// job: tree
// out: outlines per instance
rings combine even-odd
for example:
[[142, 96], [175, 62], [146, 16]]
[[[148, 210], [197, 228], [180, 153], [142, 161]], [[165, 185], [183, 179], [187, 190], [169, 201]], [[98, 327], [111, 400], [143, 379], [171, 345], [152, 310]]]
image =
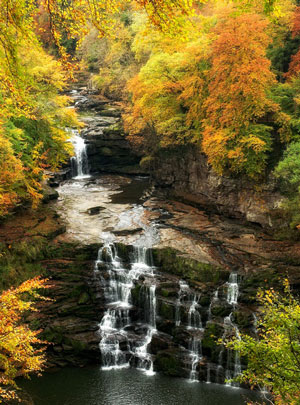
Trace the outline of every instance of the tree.
[[[300, 49], [293, 55], [292, 55], [290, 64], [289, 65], [289, 69], [285, 76], [287, 79], [291, 79], [293, 77], [298, 75], [300, 71]], [[300, 33], [300, 7], [297, 7], [294, 12], [292, 23], [292, 38], [295, 39], [295, 38], [299, 39]]]
[[227, 343], [227, 347], [240, 351], [241, 355], [247, 359], [247, 369], [235, 379], [240, 382], [245, 382], [253, 387], [257, 386], [269, 390], [273, 397], [276, 404], [285, 404], [294, 405], [299, 404], [300, 398], [300, 335], [299, 331], [300, 315], [300, 304], [292, 295], [288, 281], [284, 281], [284, 291], [281, 293], [272, 289], [264, 291], [260, 290], [257, 297], [260, 306], [260, 310], [256, 327], [257, 329], [258, 339], [245, 334], [241, 335], [240, 339], [235, 338]]
[[267, 154], [271, 146], [271, 133], [272, 127], [263, 123], [263, 119], [266, 115], [278, 111], [278, 106], [268, 98], [268, 90], [275, 82], [275, 78], [270, 69], [270, 62], [266, 56], [266, 49], [270, 41], [266, 31], [268, 23], [264, 18], [255, 14], [243, 14], [235, 17], [230, 16], [220, 21], [215, 30], [216, 38], [212, 45], [212, 67], [209, 73], [209, 94], [205, 102], [206, 114], [204, 125], [202, 148], [207, 155], [209, 163], [220, 173], [229, 170], [233, 172], [246, 174], [250, 177], [255, 177], [265, 169]]
[[0, 296], [0, 403], [5, 402], [10, 399], [17, 398], [17, 386], [14, 380], [18, 376], [27, 376], [31, 373], [39, 373], [43, 368], [45, 361], [44, 349], [46, 344], [38, 338], [39, 331], [32, 331], [28, 325], [24, 324], [23, 315], [29, 311], [36, 311], [35, 305], [35, 301], [43, 298], [37, 290], [43, 288], [47, 288], [47, 279], [34, 278], [34, 279], [26, 281], [16, 288], [12, 288], [3, 292]]
[[[207, 75], [210, 67], [209, 60], [209, 43], [204, 36], [184, 43], [172, 43], [161, 41], [159, 46], [155, 37], [153, 48], [148, 60], [135, 77], [128, 82], [127, 88], [130, 94], [129, 106], [124, 117], [126, 130], [130, 133], [129, 139], [136, 143], [140, 142], [144, 147], [144, 151], [154, 153], [158, 148], [196, 143], [201, 139], [202, 121], [205, 114], [203, 107], [204, 100], [207, 96]], [[146, 43], [149, 48], [149, 38], [146, 38]]]

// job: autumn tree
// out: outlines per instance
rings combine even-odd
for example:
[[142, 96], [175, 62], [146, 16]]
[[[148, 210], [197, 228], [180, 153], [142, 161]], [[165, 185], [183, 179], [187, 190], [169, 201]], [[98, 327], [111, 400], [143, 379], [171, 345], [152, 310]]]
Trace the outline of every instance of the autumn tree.
[[[154, 37], [151, 53], [148, 60], [137, 75], [129, 81], [127, 86], [130, 96], [129, 104], [124, 119], [126, 129], [129, 133], [129, 139], [135, 143], [139, 143], [144, 146], [146, 153], [154, 153], [158, 148], [196, 143], [201, 139], [202, 122], [205, 112], [202, 106], [207, 95], [207, 74], [210, 67], [209, 57], [210, 53], [209, 42], [204, 35], [187, 42], [171, 43], [163, 38], [160, 42]], [[134, 42], [133, 46], [138, 58], [142, 57], [141, 50], [142, 45]], [[150, 39], [146, 37], [146, 46], [149, 51], [151, 47]]]
[[[296, 76], [300, 73], [300, 49], [293, 55], [292, 55], [288, 71], [285, 76], [288, 80]], [[293, 18], [292, 21], [292, 37], [293, 39], [298, 38], [299, 40], [300, 34], [300, 7], [297, 7], [294, 12]]]
[[283, 292], [279, 292], [272, 289], [264, 291], [260, 290], [257, 297], [260, 305], [260, 309], [256, 326], [258, 335], [257, 338], [242, 334], [240, 339], [234, 339], [231, 341], [227, 342], [227, 347], [240, 351], [241, 355], [247, 359], [247, 367], [240, 376], [235, 379], [240, 382], [244, 382], [252, 386], [267, 389], [272, 395], [276, 404], [287, 404], [294, 405], [299, 404], [300, 398], [300, 338], [299, 333], [300, 311], [300, 304], [292, 294], [288, 282], [285, 280]]
[[35, 301], [42, 298], [38, 290], [47, 287], [47, 280], [37, 278], [26, 281], [16, 288], [12, 288], [3, 292], [0, 296], [0, 403], [6, 403], [6, 401], [17, 397], [17, 386], [14, 379], [18, 376], [27, 376], [32, 373], [39, 373], [43, 368], [45, 361], [44, 349], [45, 345], [38, 337], [39, 331], [32, 331], [23, 319], [25, 313], [36, 310], [35, 305]]
[[208, 158], [209, 163], [220, 173], [227, 169], [233, 172], [244, 173], [253, 178], [263, 171], [266, 164], [267, 154], [271, 147], [271, 135], [272, 127], [267, 124], [266, 115], [277, 111], [277, 105], [268, 98], [268, 90], [275, 82], [274, 74], [270, 70], [270, 62], [266, 56], [266, 49], [270, 41], [266, 31], [268, 23], [265, 19], [258, 15], [252, 14], [244, 14], [234, 17], [230, 16], [219, 22], [215, 31], [216, 38], [212, 45], [212, 67], [209, 73], [209, 95], [205, 103], [206, 113], [207, 114], [204, 126], [202, 147]]

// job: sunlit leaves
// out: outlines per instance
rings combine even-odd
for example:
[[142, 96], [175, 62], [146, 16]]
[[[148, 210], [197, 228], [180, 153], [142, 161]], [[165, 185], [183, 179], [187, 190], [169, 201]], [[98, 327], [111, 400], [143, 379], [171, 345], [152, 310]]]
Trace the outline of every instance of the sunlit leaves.
[[0, 296], [0, 399], [0, 403], [5, 402], [9, 399], [16, 397], [16, 385], [14, 380], [18, 376], [22, 375], [26, 376], [30, 373], [39, 373], [42, 369], [45, 362], [44, 349], [44, 343], [38, 337], [39, 331], [32, 331], [27, 324], [24, 324], [23, 317], [26, 312], [35, 310], [35, 301], [42, 298], [37, 290], [41, 288], [46, 288], [47, 280], [43, 280], [36, 278], [23, 283], [17, 288], [8, 290], [3, 292]]
[[277, 111], [277, 106], [267, 97], [267, 91], [270, 86], [275, 83], [275, 78], [270, 69], [270, 63], [265, 54], [269, 39], [266, 33], [267, 22], [259, 16], [254, 14], [243, 14], [234, 18], [230, 17], [220, 22], [216, 29], [216, 39], [212, 45], [212, 67], [209, 73], [208, 97], [205, 102], [206, 112], [203, 135], [203, 149], [213, 167], [221, 173], [226, 169], [236, 172], [246, 173], [249, 177], [254, 177], [263, 171], [266, 159], [266, 153], [270, 147], [270, 132], [272, 128], [264, 125], [258, 121], [268, 113]]
[[[67, 143], [68, 137], [65, 127], [69, 125], [76, 125], [77, 121], [73, 111], [67, 108], [68, 100], [66, 96], [58, 95], [58, 91], [65, 87], [65, 77], [61, 64], [46, 54], [37, 43], [28, 46], [27, 42], [20, 41], [21, 46], [18, 51], [20, 76], [16, 78], [16, 87], [9, 81], [0, 83], [0, 148], [3, 156], [0, 160], [0, 216], [4, 215], [19, 202], [30, 201], [35, 207], [42, 198], [41, 185], [44, 168], [56, 170], [63, 161], [67, 159], [71, 144]], [[5, 78], [4, 63], [0, 67], [0, 72]]]
[[258, 294], [258, 299], [260, 306], [260, 312], [256, 326], [258, 335], [256, 339], [248, 335], [242, 335], [241, 340], [237, 339], [227, 343], [228, 347], [233, 348], [240, 351], [242, 355], [246, 357], [248, 361], [247, 369], [238, 378], [239, 381], [250, 383], [253, 387], [258, 386], [270, 390], [275, 400], [275, 404], [289, 404], [294, 405], [299, 404], [300, 396], [300, 337], [299, 333], [300, 311], [300, 307], [299, 303], [291, 294], [288, 282], [284, 282], [284, 292], [280, 293], [272, 289], [266, 291], [260, 290]]

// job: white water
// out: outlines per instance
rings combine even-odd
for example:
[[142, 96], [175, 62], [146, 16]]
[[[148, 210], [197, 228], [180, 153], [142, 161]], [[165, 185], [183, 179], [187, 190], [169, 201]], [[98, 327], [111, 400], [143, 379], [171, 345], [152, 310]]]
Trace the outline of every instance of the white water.
[[227, 298], [228, 303], [232, 305], [236, 305], [237, 303], [239, 291], [238, 280], [237, 274], [235, 273], [231, 273], [229, 279], [228, 283]]
[[[241, 362], [240, 353], [238, 350], [232, 351], [231, 349], [227, 349], [227, 361], [225, 375], [226, 380], [230, 380], [236, 377], [241, 374]], [[241, 339], [239, 330], [237, 326], [233, 323], [231, 318], [232, 314], [224, 318], [225, 336], [230, 333], [234, 332], [236, 338], [239, 340]], [[226, 385], [237, 387], [240, 385], [234, 382], [227, 382]], [[233, 364], [233, 369], [231, 368]]]
[[71, 142], [74, 148], [75, 156], [72, 157], [71, 160], [72, 178], [81, 179], [89, 177], [88, 156], [87, 157], [86, 145], [84, 139], [80, 136], [78, 131], [72, 128], [72, 133]]
[[[203, 331], [200, 310], [200, 303], [199, 305], [200, 294], [193, 294], [190, 289], [189, 285], [185, 281], [179, 280], [179, 286], [178, 297], [176, 301], [175, 316], [175, 324], [177, 327], [181, 325], [185, 327], [191, 335], [188, 348], [189, 352], [189, 356], [188, 361], [190, 369], [189, 382], [195, 382], [199, 381], [197, 368], [202, 357], [202, 335]], [[182, 325], [181, 313], [181, 309], [187, 311], [187, 325]]]
[[219, 290], [217, 289], [213, 295], [209, 306], [208, 313], [208, 321], [211, 321], [212, 319], [212, 314], [211, 310], [214, 303], [219, 300], [218, 293], [219, 295]]
[[189, 345], [191, 362], [191, 369], [189, 379], [190, 382], [195, 382], [199, 381], [198, 376], [197, 367], [202, 357], [202, 350], [201, 337], [200, 337], [196, 335], [190, 339]]
[[[136, 362], [137, 368], [143, 371], [148, 375], [154, 375], [152, 356], [148, 352], [148, 347], [151, 342], [153, 336], [156, 332], [156, 288], [152, 263], [151, 256], [148, 248], [142, 245], [140, 239], [134, 248], [134, 256], [130, 268], [125, 268], [118, 256], [116, 246], [112, 243], [112, 238], [110, 234], [103, 235], [106, 239], [103, 247], [99, 250], [97, 259], [95, 263], [95, 275], [100, 273], [101, 283], [105, 285], [104, 293], [106, 299], [107, 309], [99, 324], [99, 331], [101, 335], [100, 349], [102, 357], [102, 369], [107, 370], [129, 367], [131, 362]], [[145, 317], [140, 320], [146, 323], [142, 325], [145, 331], [142, 336], [132, 337], [126, 329], [131, 326], [130, 311], [132, 307], [132, 300], [131, 291], [137, 284], [137, 282], [142, 275], [146, 280], [142, 288], [144, 289], [143, 304]], [[104, 268], [106, 272], [105, 278], [101, 274]]]
[[189, 290], [189, 286], [188, 285], [185, 281], [181, 280], [179, 282], [179, 288], [178, 297], [176, 302], [175, 317], [175, 324], [176, 326], [180, 326], [181, 322], [181, 315], [180, 310], [181, 312], [182, 301], [184, 297], [185, 297]]
[[188, 329], [202, 329], [202, 322], [200, 312], [198, 311], [199, 305], [198, 303], [200, 298], [200, 295], [195, 294], [193, 297], [193, 299], [189, 309], [188, 316]]

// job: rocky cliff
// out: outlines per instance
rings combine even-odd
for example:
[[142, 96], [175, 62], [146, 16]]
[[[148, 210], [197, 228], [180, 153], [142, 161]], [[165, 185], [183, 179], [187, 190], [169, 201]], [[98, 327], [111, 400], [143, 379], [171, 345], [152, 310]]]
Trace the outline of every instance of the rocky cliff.
[[151, 173], [156, 186], [168, 189], [169, 195], [197, 206], [204, 207], [209, 210], [215, 210], [227, 216], [258, 224], [266, 228], [272, 228], [284, 225], [284, 220], [277, 215], [283, 200], [283, 196], [279, 192], [274, 180], [270, 179], [266, 182], [258, 185], [242, 178], [232, 178], [217, 175], [208, 164], [205, 156], [195, 147], [179, 147], [161, 151], [152, 162]]
[[76, 109], [80, 114], [80, 119], [85, 125], [81, 132], [81, 136], [85, 139], [87, 146], [87, 151], [91, 173], [97, 173], [102, 172], [111, 173], [134, 174], [144, 174], [145, 172], [139, 165], [141, 157], [134, 152], [126, 138], [123, 130], [121, 118], [121, 110], [119, 104], [102, 97], [88, 93], [85, 88], [79, 92], [73, 94]]

